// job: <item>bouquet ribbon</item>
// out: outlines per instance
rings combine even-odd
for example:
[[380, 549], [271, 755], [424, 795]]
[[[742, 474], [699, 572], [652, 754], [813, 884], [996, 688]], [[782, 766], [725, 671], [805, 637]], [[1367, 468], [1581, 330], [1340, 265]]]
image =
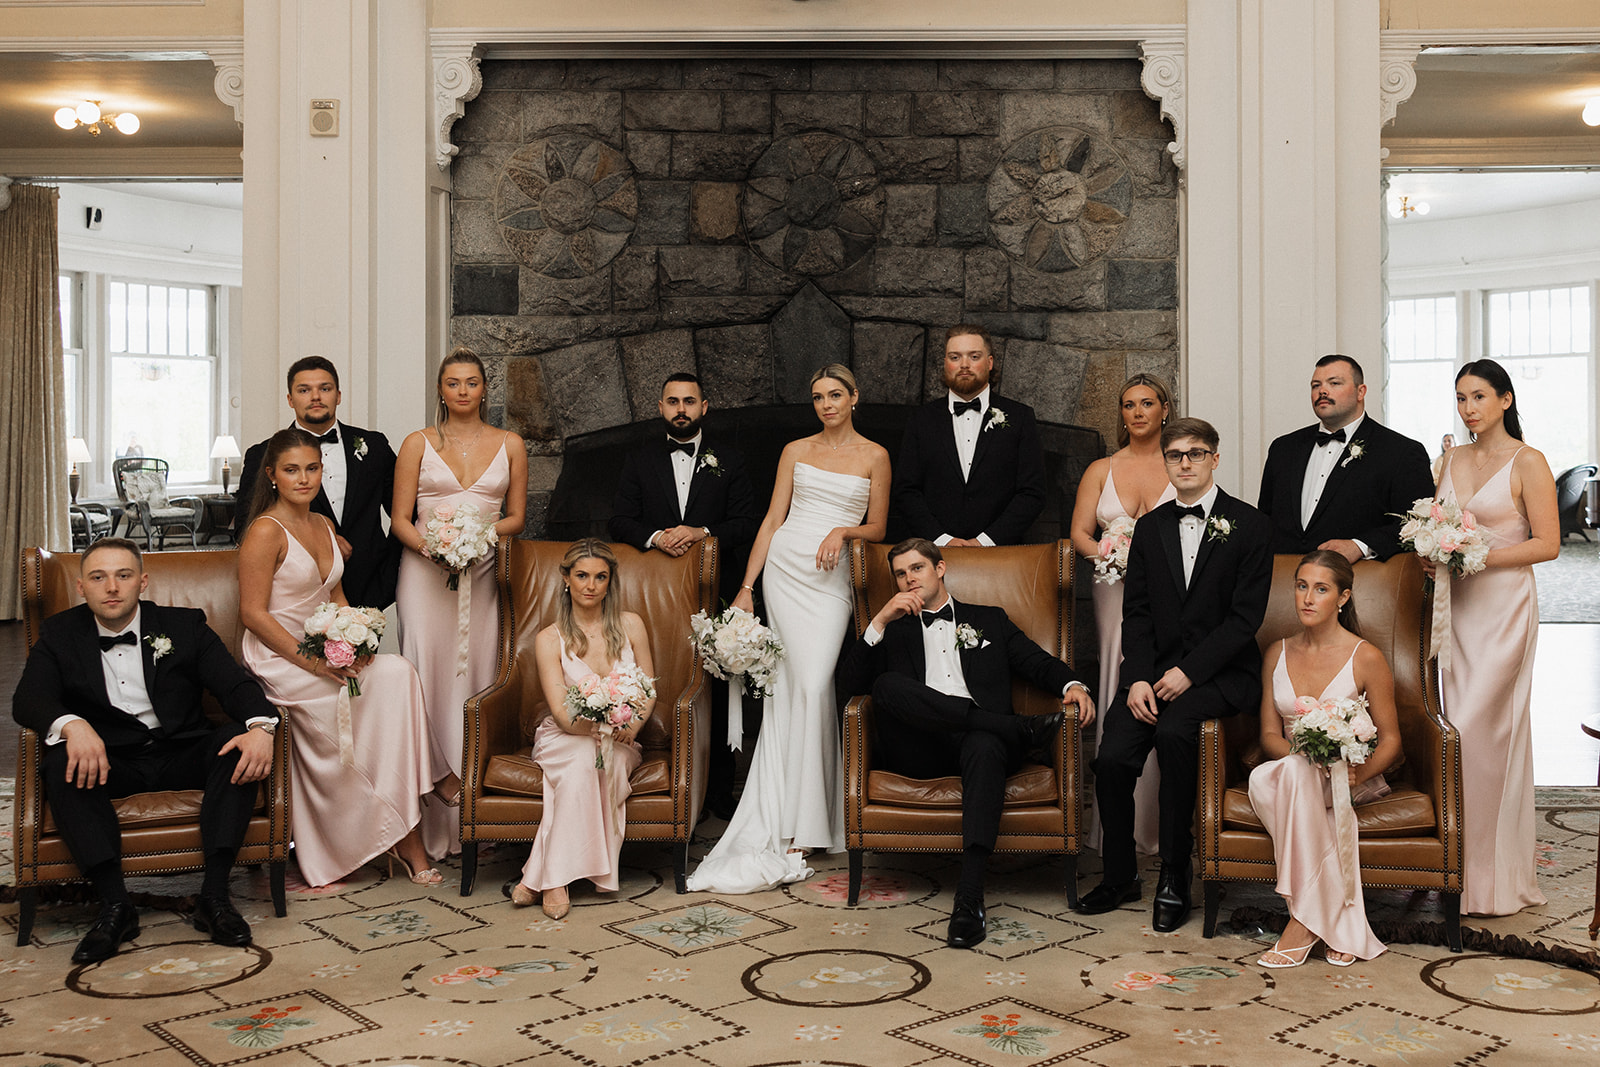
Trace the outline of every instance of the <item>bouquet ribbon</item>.
[[1431, 641], [1440, 672], [1448, 672], [1452, 669], [1451, 630], [1451, 574], [1446, 570], [1435, 578], [1433, 585], [1432, 624]]
[[467, 580], [457, 586], [457, 619], [458, 631], [456, 669], [457, 677], [466, 675], [469, 664], [469, 639], [471, 624], [471, 608], [473, 580], [470, 572], [466, 575]]
[[745, 676], [741, 674], [730, 677], [728, 686], [727, 729], [727, 744], [732, 751], [741, 751], [744, 728], [742, 699], [745, 685]]
[[1343, 902], [1347, 905], [1354, 903], [1356, 894], [1357, 856], [1357, 825], [1351, 797], [1347, 762], [1341, 759], [1328, 766], [1333, 802], [1332, 807], [1334, 819], [1339, 862], [1343, 886]]
[[336, 710], [336, 722], [341, 766], [347, 768], [355, 767], [350, 685], [342, 683], [339, 687]]

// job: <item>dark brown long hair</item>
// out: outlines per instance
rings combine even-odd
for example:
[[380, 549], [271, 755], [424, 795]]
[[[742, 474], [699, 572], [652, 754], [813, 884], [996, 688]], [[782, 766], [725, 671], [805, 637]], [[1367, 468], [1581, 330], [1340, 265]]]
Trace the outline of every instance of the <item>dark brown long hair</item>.
[[253, 496], [249, 503], [248, 518], [245, 528], [277, 501], [278, 493], [271, 472], [276, 466], [283, 453], [292, 448], [301, 447], [310, 447], [320, 455], [320, 442], [316, 437], [295, 425], [278, 431], [266, 442], [260, 470], [257, 475]]
[[[1354, 573], [1352, 564], [1342, 554], [1330, 550], [1318, 549], [1305, 554], [1297, 564], [1296, 575], [1304, 566], [1313, 565], [1323, 567], [1332, 573], [1337, 590], [1342, 593], [1353, 590]], [[1358, 618], [1353, 595], [1339, 608], [1338, 619], [1341, 626], [1356, 636], [1361, 636]]]

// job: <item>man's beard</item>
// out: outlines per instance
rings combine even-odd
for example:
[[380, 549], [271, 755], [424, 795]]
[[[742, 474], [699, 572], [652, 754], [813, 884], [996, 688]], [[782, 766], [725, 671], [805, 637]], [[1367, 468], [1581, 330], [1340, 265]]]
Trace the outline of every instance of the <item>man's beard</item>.
[[677, 440], [683, 441], [691, 439], [699, 432], [701, 419], [697, 418], [681, 426], [670, 419], [666, 420], [668, 434]]
[[298, 421], [308, 428], [319, 427], [319, 432], [326, 429], [333, 424], [336, 418], [336, 411], [329, 409], [326, 414], [320, 416], [309, 413]]

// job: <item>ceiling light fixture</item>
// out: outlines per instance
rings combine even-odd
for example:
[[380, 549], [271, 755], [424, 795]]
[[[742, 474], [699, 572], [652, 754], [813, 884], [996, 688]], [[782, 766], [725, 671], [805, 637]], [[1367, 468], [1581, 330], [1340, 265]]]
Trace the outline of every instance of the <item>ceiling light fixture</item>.
[[141, 124], [137, 115], [131, 112], [116, 114], [106, 114], [102, 112], [98, 101], [85, 101], [75, 106], [64, 106], [55, 112], [54, 121], [61, 128], [68, 131], [85, 126], [92, 136], [99, 136], [102, 131], [102, 125], [127, 135], [132, 135], [138, 131]]
[[1408, 196], [1402, 195], [1396, 200], [1391, 200], [1389, 207], [1389, 214], [1395, 219], [1404, 219], [1413, 214], [1425, 216], [1431, 209], [1429, 204], [1425, 201], [1412, 202]]
[[1588, 100], [1582, 112], [1582, 119], [1589, 127], [1600, 127], [1600, 95]]

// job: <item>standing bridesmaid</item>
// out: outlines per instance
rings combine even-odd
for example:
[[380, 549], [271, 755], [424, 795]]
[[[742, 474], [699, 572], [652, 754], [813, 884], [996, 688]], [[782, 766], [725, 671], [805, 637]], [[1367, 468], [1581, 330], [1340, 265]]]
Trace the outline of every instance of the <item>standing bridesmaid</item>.
[[1451, 578], [1451, 670], [1442, 673], [1441, 690], [1445, 714], [1461, 733], [1464, 778], [1465, 912], [1474, 915], [1506, 915], [1546, 901], [1535, 878], [1534, 851], [1536, 844], [1530, 702], [1539, 613], [1532, 564], [1555, 559], [1559, 552], [1559, 512], [1553, 476], [1542, 453], [1524, 445], [1513, 385], [1503, 366], [1483, 358], [1463, 365], [1456, 378], [1456, 407], [1473, 440], [1448, 453], [1437, 496], [1471, 511], [1489, 547], [1486, 569], [1467, 578]]
[[474, 503], [503, 539], [523, 531], [526, 506], [526, 455], [521, 437], [486, 424], [486, 384], [483, 364], [471, 350], [458, 347], [442, 362], [437, 379], [438, 406], [435, 427], [412, 432], [401, 446], [396, 465], [392, 514], [394, 531], [406, 550], [401, 561], [397, 594], [402, 654], [416, 666], [422, 684], [433, 760], [452, 771], [433, 795], [440, 803], [428, 806], [423, 814], [422, 835], [430, 856], [459, 853], [459, 817], [465, 701], [492, 682], [496, 661], [498, 595], [493, 575], [493, 554], [462, 575], [458, 591], [447, 588], [447, 571], [426, 555], [419, 527], [439, 507]]
[[[1090, 561], [1099, 557], [1099, 538], [1115, 519], [1126, 517], [1136, 519], [1175, 496], [1160, 449], [1160, 432], [1171, 412], [1167, 385], [1154, 375], [1137, 373], [1125, 382], [1119, 399], [1118, 451], [1091, 464], [1080, 481], [1071, 526], [1073, 549]], [[1121, 638], [1123, 587], [1121, 583], [1094, 582], [1091, 589], [1099, 642], [1100, 681], [1095, 697], [1097, 707], [1106, 708], [1114, 702], [1122, 659]], [[1154, 854], [1158, 849], [1159, 775], [1155, 751], [1151, 751], [1135, 792], [1136, 811], [1135, 842], [1140, 854]], [[1092, 849], [1100, 847], [1100, 814], [1097, 807], [1092, 811], [1086, 840]], [[1104, 718], [1096, 718], [1095, 729], [1097, 743]]]

